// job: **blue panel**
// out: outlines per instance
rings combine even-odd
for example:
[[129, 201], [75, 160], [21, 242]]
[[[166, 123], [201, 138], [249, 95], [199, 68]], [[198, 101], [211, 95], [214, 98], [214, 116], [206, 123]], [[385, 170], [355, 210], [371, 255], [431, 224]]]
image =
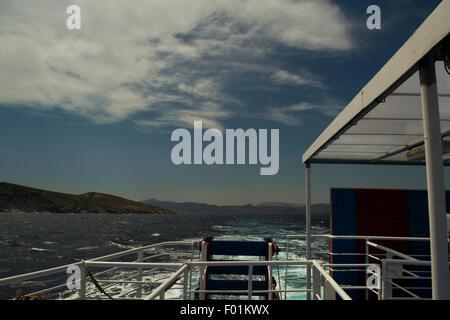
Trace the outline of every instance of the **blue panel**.
[[[331, 235], [357, 235], [356, 216], [356, 193], [355, 189], [331, 189], [331, 208], [332, 212], [331, 227]], [[340, 253], [357, 252], [357, 242], [354, 240], [338, 240], [334, 239], [332, 242], [332, 248], [334, 253]], [[333, 263], [354, 263], [357, 261], [355, 257], [337, 256], [333, 256]]]
[[266, 242], [260, 241], [234, 241], [216, 240], [212, 240], [210, 246], [209, 251], [210, 255], [231, 255], [254, 256], [266, 256]]
[[429, 237], [428, 205], [427, 192], [420, 190], [408, 190], [408, 199], [410, 218], [410, 236], [415, 237]]
[[[356, 189], [331, 189], [331, 208], [332, 212], [331, 223], [331, 235], [357, 235], [356, 218]], [[346, 253], [357, 252], [357, 240], [340, 240], [332, 239], [332, 253]], [[357, 285], [358, 281], [358, 274], [351, 272], [333, 272], [333, 277], [337, 282], [339, 284]], [[332, 262], [337, 264], [348, 263], [358, 263], [357, 256], [344, 256], [334, 255]], [[354, 295], [358, 292], [348, 292], [352, 298], [358, 298]]]
[[[238, 275], [247, 275], [248, 273], [248, 269], [250, 269], [246, 266], [211, 266], [207, 268], [210, 275], [215, 274], [224, 274], [231, 275], [229, 274]], [[254, 266], [253, 270], [253, 274], [256, 275], [266, 275], [268, 271], [266, 266]]]

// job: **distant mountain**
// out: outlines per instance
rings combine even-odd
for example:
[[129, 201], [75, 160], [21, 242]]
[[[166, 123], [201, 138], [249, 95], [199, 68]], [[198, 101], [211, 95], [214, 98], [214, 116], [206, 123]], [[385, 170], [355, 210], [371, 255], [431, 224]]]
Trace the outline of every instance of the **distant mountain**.
[[280, 202], [263, 202], [259, 204], [256, 206], [263, 207], [293, 207], [291, 208], [303, 207], [303, 205], [299, 204], [288, 203]]
[[92, 192], [76, 195], [49, 191], [23, 186], [2, 182], [0, 182], [0, 212], [40, 212], [63, 213], [128, 213], [151, 214], [168, 214], [175, 213], [171, 210], [165, 209], [154, 205], [150, 205], [107, 194]]
[[[289, 214], [298, 215], [299, 219], [303, 219], [306, 213], [306, 210], [304, 206], [291, 207], [287, 204], [276, 205], [276, 203], [262, 204], [255, 206], [250, 204], [238, 206], [221, 206], [202, 203], [188, 202], [182, 202], [162, 201], [154, 199], [141, 201], [144, 203], [164, 207], [172, 210], [180, 214], [229, 214], [233, 215], [244, 214], [262, 214], [266, 215], [275, 214]], [[311, 206], [313, 223], [315, 221], [325, 222], [329, 221], [329, 204], [315, 204]]]

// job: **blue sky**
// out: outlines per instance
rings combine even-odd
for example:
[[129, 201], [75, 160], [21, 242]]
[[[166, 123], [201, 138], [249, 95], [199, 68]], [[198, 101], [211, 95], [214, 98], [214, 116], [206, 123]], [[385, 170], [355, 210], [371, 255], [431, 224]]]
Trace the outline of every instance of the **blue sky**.
[[[137, 200], [152, 198], [177, 201], [193, 201], [220, 204], [240, 204], [273, 201], [304, 203], [304, 169], [300, 157], [321, 132], [400, 47], [441, 1], [363, 1], [311, 0], [289, 1], [236, 0], [84, 1], [22, 1], [0, 0], [0, 180], [20, 184], [69, 193], [95, 191], [114, 194]], [[280, 170], [276, 176], [259, 176], [259, 166], [175, 166], [169, 157], [174, 143], [170, 141], [171, 132], [177, 128], [193, 128], [193, 120], [202, 120], [205, 128], [280, 129]], [[313, 166], [313, 202], [329, 202], [329, 187], [365, 187], [426, 188], [425, 167]], [[69, 30], [65, 27], [66, 9], [71, 3], [81, 6], [82, 30]], [[382, 30], [366, 29], [366, 8], [374, 3], [381, 6]]]

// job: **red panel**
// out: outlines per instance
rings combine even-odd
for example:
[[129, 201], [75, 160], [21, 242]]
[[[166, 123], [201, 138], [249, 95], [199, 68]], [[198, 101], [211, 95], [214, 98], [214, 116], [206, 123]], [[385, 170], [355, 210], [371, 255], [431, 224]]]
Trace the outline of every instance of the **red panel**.
[[357, 231], [358, 235], [387, 236], [410, 236], [409, 219], [408, 190], [374, 189], [356, 189], [356, 207]]
[[[381, 236], [410, 236], [408, 190], [374, 189], [356, 189], [356, 223], [358, 235]], [[373, 241], [376, 243], [401, 252], [406, 254], [410, 253], [410, 243], [407, 241]], [[365, 252], [365, 241], [359, 240], [357, 246], [359, 252]], [[365, 275], [361, 274], [358, 282], [364, 283], [365, 279]], [[364, 256], [359, 256], [359, 263], [365, 263]], [[371, 247], [370, 252], [373, 253], [381, 252]]]

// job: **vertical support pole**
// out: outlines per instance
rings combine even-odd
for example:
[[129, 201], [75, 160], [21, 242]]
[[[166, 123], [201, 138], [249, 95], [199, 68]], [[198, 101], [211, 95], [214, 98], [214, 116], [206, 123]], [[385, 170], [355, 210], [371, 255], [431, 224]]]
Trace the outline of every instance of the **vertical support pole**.
[[[285, 276], [285, 284], [284, 288], [285, 290], [285, 300], [287, 300], [287, 292], [288, 274], [288, 265], [286, 265]], [[287, 238], [286, 243], [286, 259], [288, 262], [289, 258], [289, 238]], [[280, 285], [280, 290], [281, 288], [281, 283]], [[280, 295], [281, 297], [281, 292]]]
[[446, 207], [443, 164], [442, 151], [442, 142], [437, 88], [435, 66], [433, 57], [429, 55], [422, 62], [419, 70], [423, 120], [426, 163], [430, 236], [432, 275], [432, 295], [434, 300], [450, 299], [450, 291], [448, 261], [448, 246], [446, 234]]
[[249, 265], [248, 270], [248, 300], [252, 300], [253, 290], [253, 265]]
[[80, 269], [80, 282], [79, 299], [81, 300], [85, 300], [86, 298], [86, 268], [84, 263], [82, 263], [79, 265]]
[[[369, 253], [368, 238], [366, 238], [365, 241], [365, 263], [366, 265], [369, 264]], [[365, 291], [365, 299], [368, 300], [369, 298], [369, 289], [368, 287]], [[367, 266], [366, 267], [367, 269]]]
[[[309, 260], [311, 259], [311, 193], [310, 170], [310, 165], [308, 162], [306, 165], [306, 259]], [[307, 289], [311, 289], [311, 267], [308, 263], [307, 269], [306, 280], [306, 285]], [[311, 300], [311, 294], [308, 290], [307, 295], [307, 300]]]
[[[272, 278], [272, 265], [269, 265], [268, 268], [268, 277], [267, 282], [268, 286], [268, 290], [272, 290], [272, 283], [273, 285]], [[272, 243], [269, 243], [268, 246], [268, 261], [272, 261], [273, 250]], [[272, 300], [273, 298], [273, 294], [274, 293], [270, 292], [268, 294], [268, 300]]]
[[[200, 270], [200, 289], [201, 291], [199, 295], [199, 299], [201, 300], [205, 300], [205, 296], [206, 296], [204, 291], [206, 287], [206, 267], [203, 265], [201, 265]], [[205, 241], [203, 241], [202, 244], [201, 257], [201, 261], [206, 261], [207, 257], [207, 249], [208, 243]]]
[[313, 295], [312, 299], [315, 300], [320, 300], [319, 298], [321, 294], [320, 289], [321, 291], [321, 276], [319, 271], [314, 265], [312, 270], [313, 280]]
[[[142, 296], [142, 283], [138, 283], [137, 289], [136, 292], [136, 298], [140, 299]], [[137, 281], [142, 281], [143, 268], [142, 267], [138, 267], [137, 270]], [[139, 262], [143, 262], [143, 250], [139, 250], [137, 256], [137, 261]]]
[[189, 264], [188, 268], [185, 269], [183, 279], [183, 300], [188, 300], [188, 284], [190, 269], [191, 268]]
[[[388, 300], [392, 298], [392, 283], [391, 281], [393, 280], [392, 273], [390, 270], [388, 263], [383, 258], [382, 263], [382, 289], [381, 300]], [[388, 252], [386, 254], [386, 259], [388, 260], [392, 259], [392, 254]]]

